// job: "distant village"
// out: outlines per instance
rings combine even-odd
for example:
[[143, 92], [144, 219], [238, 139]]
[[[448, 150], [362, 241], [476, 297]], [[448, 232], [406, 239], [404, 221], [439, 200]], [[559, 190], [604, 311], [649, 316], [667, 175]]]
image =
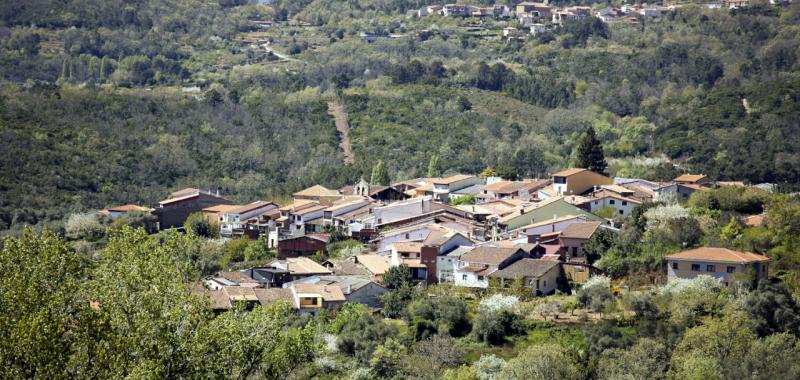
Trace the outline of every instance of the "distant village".
[[[406, 266], [411, 270], [413, 281], [421, 285], [444, 284], [480, 289], [495, 285], [510, 286], [519, 280], [535, 296], [570, 290], [568, 284], [581, 284], [598, 271], [587, 260], [582, 247], [601, 229], [618, 230], [620, 221], [643, 202], [684, 200], [694, 193], [725, 186], [745, 187], [745, 183], [715, 181], [704, 175], [682, 175], [666, 183], [629, 178], [611, 178], [587, 169], [573, 168], [554, 173], [550, 178], [512, 181], [460, 173], [442, 178], [418, 178], [381, 186], [363, 181], [336, 190], [317, 185], [294, 193], [291, 203], [281, 205], [271, 201], [258, 200], [248, 204], [235, 204], [218, 192], [191, 188], [176, 191], [153, 208], [133, 204], [100, 210], [114, 219], [128, 212], [150, 212], [158, 218], [159, 229], [182, 229], [189, 215], [199, 213], [218, 229], [221, 240], [237, 238], [260, 239], [278, 254], [269, 264], [238, 271], [222, 271], [204, 279], [193, 291], [208, 298], [216, 313], [231, 309], [240, 302], [252, 305], [286, 300], [300, 311], [315, 314], [322, 308], [336, 308], [346, 302], [356, 302], [380, 309], [380, 296], [388, 291], [381, 283], [383, 275], [393, 267]], [[701, 274], [714, 276], [727, 286], [738, 272], [758, 273], [759, 278], [768, 276], [768, 257], [720, 248], [704, 247], [666, 256], [667, 279], [696, 277]], [[361, 242], [363, 248], [347, 257], [333, 258], [326, 252], [334, 234]], [[755, 225], [763, 222], [763, 215], [749, 216], [743, 223]], [[753, 186], [771, 191], [770, 183]], [[472, 202], [457, 202], [467, 196]]]
[[[509, 38], [518, 38], [526, 34], [537, 35], [555, 27], [561, 26], [570, 21], [588, 17], [596, 17], [608, 24], [622, 22], [622, 23], [637, 24], [640, 17], [656, 19], [661, 17], [664, 13], [675, 10], [683, 5], [671, 5], [665, 6], [645, 3], [639, 4], [626, 4], [618, 8], [614, 7], [609, 7], [596, 10], [590, 6], [573, 6], [561, 7], [550, 5], [548, 0], [542, 2], [522, 2], [513, 7], [505, 5], [497, 5], [489, 7], [484, 7], [462, 4], [429, 5], [412, 12], [413, 16], [422, 17], [433, 15], [438, 15], [448, 17], [458, 17], [515, 19], [523, 29], [511, 26], [503, 29], [503, 36]], [[711, 9], [734, 9], [749, 6], [749, 0], [723, 0], [718, 2], [710, 2], [703, 5]], [[769, 0], [773, 4], [779, 4], [783, 0]]]

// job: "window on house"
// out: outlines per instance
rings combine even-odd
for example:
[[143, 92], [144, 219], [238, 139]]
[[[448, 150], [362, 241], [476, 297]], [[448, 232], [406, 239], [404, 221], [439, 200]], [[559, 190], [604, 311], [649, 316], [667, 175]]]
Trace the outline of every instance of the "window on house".
[[484, 279], [484, 276], [478, 276], [478, 280], [481, 281], [485, 280]]
[[578, 256], [578, 247], [572, 247], [572, 256]]
[[547, 287], [547, 283], [545, 279], [543, 282], [543, 286], [546, 287]]
[[700, 271], [700, 265], [698, 264], [692, 264], [691, 266], [691, 270], [694, 271]]
[[735, 273], [736, 269], [736, 267], [734, 266], [728, 266], [727, 269], [727, 273]]
[[559, 184], [565, 184], [566, 182], [566, 177], [559, 176], [555, 176], [557, 177], [554, 177], [554, 183]]
[[539, 289], [539, 281], [541, 280], [537, 279], [536, 282], [536, 289]]
[[613, 200], [609, 200], [609, 204], [613, 205], [615, 204], [615, 200], [611, 199]]
[[462, 276], [462, 280], [465, 281], [467, 280], [467, 275], [465, 274], [463, 275]]
[[622, 201], [622, 206], [627, 206], [628, 202], [626, 201]]
[[764, 265], [762, 265], [761, 270], [762, 268], [762, 272], [766, 272], [766, 266]]
[[706, 267], [706, 271], [709, 272], [715, 272], [715, 266], [713, 265], [707, 265]]
[[622, 215], [624, 214], [624, 210], [618, 210], [618, 212], [621, 216]]
[[672, 265], [672, 269], [677, 270], [678, 268], [678, 264], [677, 262], [673, 262]]
[[410, 234], [408, 233], [405, 234], [405, 239], [409, 239], [410, 238]]

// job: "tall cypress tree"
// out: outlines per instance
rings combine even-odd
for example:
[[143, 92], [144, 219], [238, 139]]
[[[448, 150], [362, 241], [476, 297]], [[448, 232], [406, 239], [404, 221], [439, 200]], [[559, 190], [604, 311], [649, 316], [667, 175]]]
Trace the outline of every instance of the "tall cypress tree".
[[590, 126], [584, 133], [580, 139], [577, 149], [577, 158], [576, 167], [585, 168], [599, 173], [604, 174], [607, 167], [602, 146], [596, 136], [594, 128]]
[[370, 183], [374, 185], [381, 185], [388, 186], [390, 183], [390, 179], [387, 168], [382, 160], [377, 162], [372, 171]]
[[437, 155], [433, 155], [430, 159], [427, 172], [427, 176], [430, 178], [439, 177], [441, 174], [439, 166], [439, 156]]

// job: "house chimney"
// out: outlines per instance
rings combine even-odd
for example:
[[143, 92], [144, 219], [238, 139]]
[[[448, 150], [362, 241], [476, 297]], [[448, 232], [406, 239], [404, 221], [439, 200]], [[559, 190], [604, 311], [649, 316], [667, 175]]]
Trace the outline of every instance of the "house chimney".
[[351, 288], [351, 284], [348, 284], [346, 290], [346, 294], [350, 294], [352, 290]]

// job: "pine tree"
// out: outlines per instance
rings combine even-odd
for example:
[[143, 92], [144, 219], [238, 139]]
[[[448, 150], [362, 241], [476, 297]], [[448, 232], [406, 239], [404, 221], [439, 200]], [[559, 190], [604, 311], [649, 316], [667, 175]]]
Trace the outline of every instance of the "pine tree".
[[427, 177], [432, 178], [438, 177], [441, 176], [441, 172], [439, 166], [439, 156], [437, 155], [433, 155], [430, 159], [427, 172]]
[[99, 76], [100, 79], [104, 79], [106, 75], [107, 65], [107, 57], [105, 56], [103, 56], [100, 63]]
[[373, 168], [370, 182], [371, 184], [388, 186], [390, 183], [390, 178], [384, 162], [380, 159]]
[[599, 173], [604, 174], [607, 167], [602, 146], [597, 138], [593, 128], [589, 127], [584, 133], [580, 139], [577, 149], [576, 166], [581, 168], [585, 168]]
[[59, 77], [57, 82], [60, 86], [66, 80], [68, 69], [67, 70], [68, 64], [68, 58], [64, 58], [62, 62], [62, 66], [61, 73]]

